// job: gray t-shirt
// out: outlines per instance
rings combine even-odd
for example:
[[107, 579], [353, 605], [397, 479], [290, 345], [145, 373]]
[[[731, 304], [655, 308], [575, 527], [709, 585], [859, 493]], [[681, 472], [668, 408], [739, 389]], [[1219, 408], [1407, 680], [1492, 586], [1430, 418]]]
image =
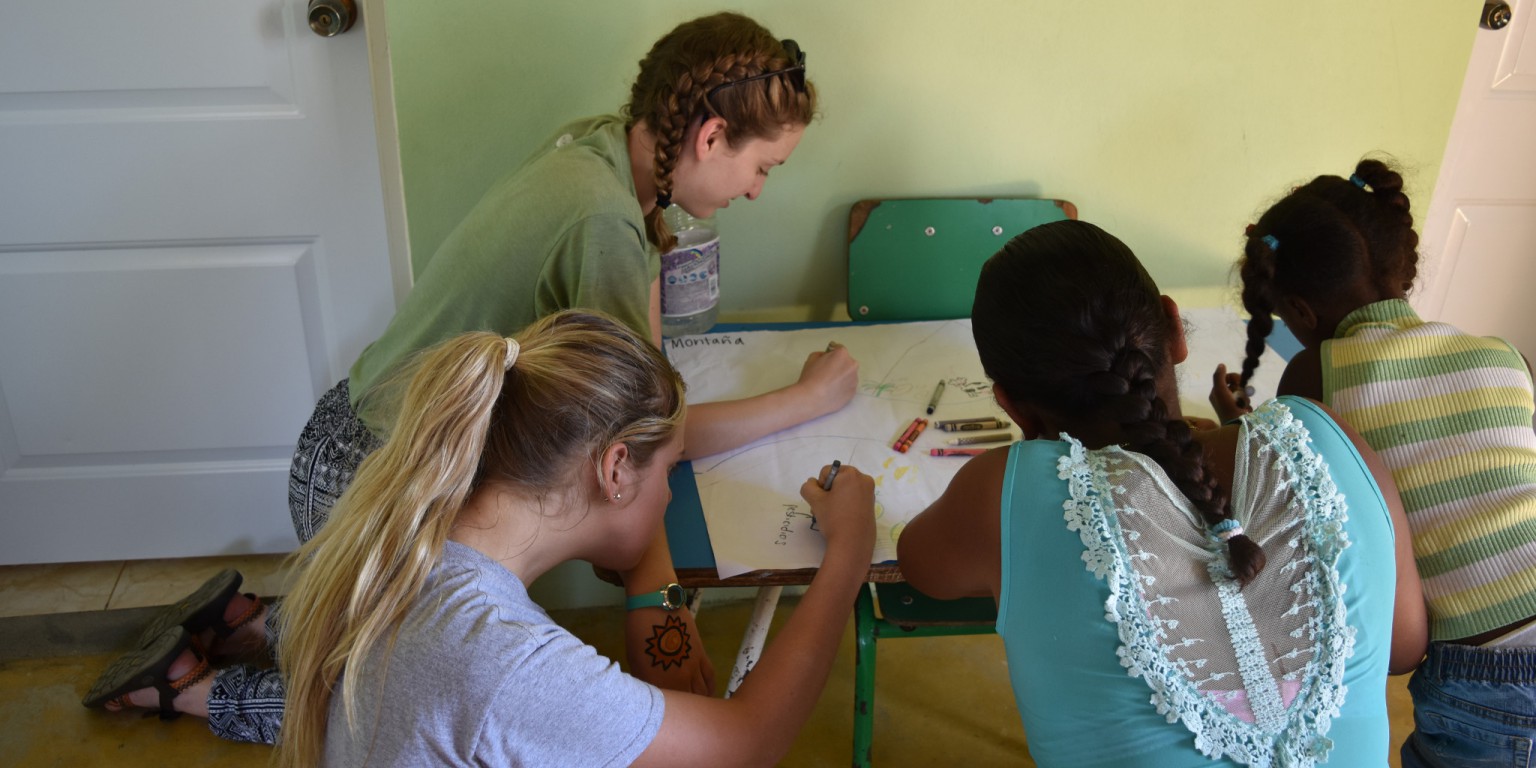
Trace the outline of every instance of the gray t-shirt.
[[462, 544], [448, 542], [442, 558], [392, 644], [387, 637], [362, 666], [350, 665], [346, 674], [361, 674], [355, 733], [350, 732], [339, 696], [332, 701], [325, 753], [325, 766], [411, 766], [428, 765], [545, 766], [620, 766], [630, 764], [651, 743], [663, 720], [664, 700], [660, 690], [623, 672], [619, 666], [559, 626], [529, 597], [521, 581], [497, 562]]

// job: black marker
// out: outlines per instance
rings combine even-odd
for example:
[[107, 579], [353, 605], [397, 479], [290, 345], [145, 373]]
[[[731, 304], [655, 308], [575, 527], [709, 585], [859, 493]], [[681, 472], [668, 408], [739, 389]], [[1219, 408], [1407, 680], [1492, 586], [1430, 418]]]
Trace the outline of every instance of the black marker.
[[826, 478], [822, 484], [823, 490], [830, 491], [834, 480], [838, 473], [841, 465], [840, 460], [834, 460], [831, 465], [830, 469]]
[[933, 414], [939, 402], [941, 396], [945, 388], [945, 381], [941, 379], [938, 383], [931, 397], [926, 409], [926, 413], [930, 415]]

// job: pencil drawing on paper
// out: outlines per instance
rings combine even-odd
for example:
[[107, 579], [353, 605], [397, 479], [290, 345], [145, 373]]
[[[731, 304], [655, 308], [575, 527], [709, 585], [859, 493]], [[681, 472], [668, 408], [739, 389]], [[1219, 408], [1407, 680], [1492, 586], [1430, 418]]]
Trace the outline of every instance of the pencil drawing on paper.
[[876, 398], [903, 398], [911, 394], [913, 390], [913, 386], [911, 382], [905, 379], [894, 381], [867, 379], [862, 379], [859, 385], [859, 393]]
[[945, 402], [946, 415], [981, 417], [998, 414], [971, 340], [968, 320], [734, 333], [730, 343], [668, 346], [667, 354], [687, 382], [690, 401], [705, 402], [743, 397], [793, 382], [810, 352], [824, 350], [833, 340], [849, 349], [863, 372], [856, 397], [841, 410], [723, 454], [695, 459], [692, 464], [712, 547], [722, 577], [754, 570], [803, 568], [818, 565], [826, 545], [800, 492], [801, 486], [834, 458], [869, 475], [876, 484], [877, 563], [894, 559], [896, 531], [940, 493], [962, 462], [928, 456], [928, 442], [939, 439], [930, 433], [920, 434], [910, 453], [893, 453], [891, 441], [928, 403], [936, 381], [944, 380], [958, 392]]
[[990, 381], [985, 379], [974, 380], [964, 376], [957, 376], [947, 379], [947, 387], [964, 393], [971, 398], [990, 398], [992, 394], [992, 387]]

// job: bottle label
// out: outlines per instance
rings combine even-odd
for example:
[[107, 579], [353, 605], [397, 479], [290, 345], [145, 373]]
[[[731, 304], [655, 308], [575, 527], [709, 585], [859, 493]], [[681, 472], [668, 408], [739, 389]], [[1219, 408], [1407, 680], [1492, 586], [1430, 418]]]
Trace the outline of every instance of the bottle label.
[[705, 311], [716, 305], [719, 297], [719, 241], [717, 237], [700, 244], [679, 247], [661, 257], [661, 315], [686, 316]]

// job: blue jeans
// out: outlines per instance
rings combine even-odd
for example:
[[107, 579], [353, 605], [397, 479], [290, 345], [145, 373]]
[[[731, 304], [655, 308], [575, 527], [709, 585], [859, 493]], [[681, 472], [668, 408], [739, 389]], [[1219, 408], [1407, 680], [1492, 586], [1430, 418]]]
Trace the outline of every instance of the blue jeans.
[[1401, 747], [1402, 768], [1533, 768], [1533, 743], [1536, 739], [1536, 648], [1489, 648], [1432, 642], [1426, 660], [1413, 675], [1408, 687], [1414, 702], [1415, 730]]

